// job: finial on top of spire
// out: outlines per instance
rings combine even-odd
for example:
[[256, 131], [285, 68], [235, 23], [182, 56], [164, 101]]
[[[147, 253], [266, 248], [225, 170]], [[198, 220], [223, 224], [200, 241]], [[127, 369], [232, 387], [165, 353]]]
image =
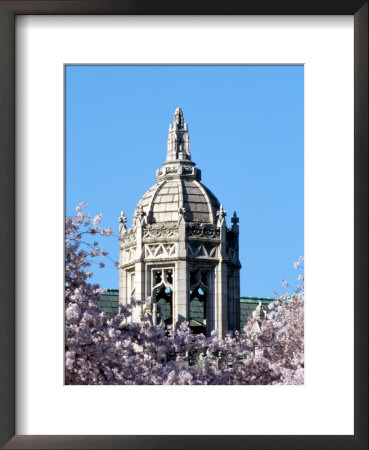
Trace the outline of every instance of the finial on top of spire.
[[188, 129], [188, 125], [184, 121], [183, 113], [180, 107], [177, 107], [175, 111], [174, 116], [173, 124], [170, 124], [169, 129], [168, 141], [167, 162], [171, 161], [184, 160], [191, 161], [190, 146]]
[[239, 228], [238, 223], [239, 223], [239, 219], [237, 215], [236, 211], [234, 211], [233, 216], [231, 219], [232, 225], [231, 230], [238, 233], [239, 232]]
[[177, 124], [178, 126], [183, 127], [184, 125], [184, 120], [183, 113], [180, 107], [177, 107], [174, 114], [174, 124]]
[[220, 204], [219, 210], [216, 212], [218, 213], [216, 213], [219, 218], [224, 218], [226, 215], [226, 211], [224, 209], [222, 204]]
[[233, 216], [231, 219], [231, 221], [234, 225], [235, 224], [239, 223], [239, 219], [237, 215], [236, 211], [234, 211]]
[[218, 227], [222, 227], [223, 223], [225, 226], [225, 220], [226, 212], [224, 209], [222, 204], [221, 203], [219, 209], [216, 213], [216, 214], [218, 218], [217, 225]]
[[127, 231], [127, 227], [126, 225], [127, 219], [125, 215], [124, 211], [121, 211], [121, 214], [118, 220], [119, 224], [120, 222], [119, 229], [119, 233], [121, 234], [125, 234]]

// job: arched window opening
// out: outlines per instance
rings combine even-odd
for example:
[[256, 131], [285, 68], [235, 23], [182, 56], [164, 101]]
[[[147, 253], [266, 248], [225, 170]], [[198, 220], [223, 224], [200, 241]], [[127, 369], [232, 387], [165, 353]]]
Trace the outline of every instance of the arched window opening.
[[167, 326], [172, 324], [172, 290], [167, 287], [163, 286], [160, 288], [155, 290], [155, 294], [157, 306], [157, 311], [158, 317], [157, 324], [162, 322]]
[[167, 283], [167, 284], [172, 285], [173, 283], [173, 274], [172, 270], [169, 269], [164, 271], [165, 279]]
[[202, 270], [200, 275], [201, 281], [202, 284], [206, 286], [208, 286], [208, 277], [209, 271], [207, 270]]
[[155, 285], [157, 285], [161, 283], [162, 279], [162, 272], [161, 270], [157, 270], [156, 272], [155, 270]]
[[201, 333], [206, 334], [206, 304], [207, 292], [202, 289], [200, 286], [190, 291], [190, 328], [196, 335]]

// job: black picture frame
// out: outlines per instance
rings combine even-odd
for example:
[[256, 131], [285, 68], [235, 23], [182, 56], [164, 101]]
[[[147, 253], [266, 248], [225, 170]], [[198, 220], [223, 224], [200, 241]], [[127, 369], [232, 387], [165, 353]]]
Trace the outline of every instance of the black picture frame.
[[[72, 449], [95, 449], [99, 448], [120, 449], [255, 449], [368, 449], [368, 228], [368, 0], [189, 0], [182, 2], [170, 0], [26, 0], [0, 1], [0, 201], [3, 208], [0, 217], [0, 290], [1, 294], [0, 313], [0, 445], [7, 449]], [[355, 124], [354, 129], [354, 192], [354, 229], [355, 233], [354, 246], [354, 313], [355, 323], [354, 342], [355, 346], [354, 381], [354, 435], [325, 436], [255, 436], [249, 435], [227, 436], [131, 436], [16, 436], [15, 431], [15, 297], [16, 291], [15, 262], [15, 111], [15, 18], [19, 14], [89, 14], [141, 14], [156, 15], [160, 14], [255, 15], [354, 15], [354, 103]]]

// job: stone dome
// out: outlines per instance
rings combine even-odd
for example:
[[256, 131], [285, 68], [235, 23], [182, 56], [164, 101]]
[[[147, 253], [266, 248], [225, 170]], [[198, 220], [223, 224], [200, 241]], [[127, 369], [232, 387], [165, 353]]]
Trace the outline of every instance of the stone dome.
[[139, 201], [135, 211], [133, 223], [137, 217], [149, 224], [154, 223], [178, 223], [182, 219], [189, 223], [217, 224], [217, 211], [222, 208], [218, 200], [212, 192], [200, 183], [202, 173], [191, 159], [190, 144], [188, 125], [184, 121], [182, 109], [176, 108], [174, 116], [174, 122], [170, 124], [167, 145], [167, 157], [161, 168], [156, 171], [157, 183], [149, 189]]
[[135, 212], [135, 218], [141, 210], [144, 212], [148, 223], [164, 223], [173, 222], [178, 223], [179, 219], [179, 210], [184, 207], [184, 217], [186, 222], [205, 223], [216, 224], [217, 218], [216, 214], [220, 207], [220, 203], [213, 193], [196, 179], [187, 179], [183, 177], [175, 179], [165, 179], [152, 186], [144, 195], [138, 203]]

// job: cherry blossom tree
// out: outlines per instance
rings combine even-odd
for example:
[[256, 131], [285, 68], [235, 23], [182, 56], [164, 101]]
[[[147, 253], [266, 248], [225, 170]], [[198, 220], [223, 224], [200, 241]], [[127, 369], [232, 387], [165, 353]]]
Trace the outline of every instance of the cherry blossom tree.
[[[174, 330], [167, 330], [163, 324], [153, 325], [149, 315], [143, 313], [141, 322], [131, 322], [132, 306], [143, 306], [145, 302], [132, 299], [130, 305], [120, 306], [117, 315], [109, 319], [98, 304], [102, 290], [98, 285], [88, 282], [92, 275], [90, 268], [94, 261], [100, 258], [109, 258], [108, 253], [101, 250], [96, 240], [97, 235], [108, 236], [112, 234], [111, 229], [101, 227], [102, 214], [92, 218], [83, 212], [84, 204], [80, 204], [74, 217], [66, 217], [65, 226], [65, 384], [302, 384], [304, 379], [304, 311], [303, 276], [299, 276], [300, 283], [296, 290], [280, 296], [270, 305], [268, 313], [259, 306], [241, 333], [228, 334], [222, 339], [215, 330], [210, 337], [193, 334], [186, 322], [182, 323]], [[302, 267], [304, 259], [300, 258], [295, 267]], [[289, 288], [287, 281], [281, 281], [284, 287]], [[100, 261], [98, 265], [103, 268], [104, 263]]]

